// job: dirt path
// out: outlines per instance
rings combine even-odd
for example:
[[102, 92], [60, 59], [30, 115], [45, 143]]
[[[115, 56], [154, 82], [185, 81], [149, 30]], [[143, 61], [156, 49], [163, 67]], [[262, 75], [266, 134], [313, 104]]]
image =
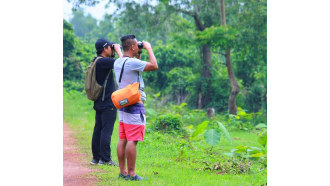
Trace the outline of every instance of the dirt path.
[[90, 173], [96, 171], [89, 168], [88, 167], [88, 163], [90, 162], [86, 162], [82, 159], [84, 159], [84, 155], [78, 151], [76, 139], [73, 136], [73, 132], [65, 122], [63, 125], [63, 185], [66, 186], [81, 186], [79, 185], [88, 186], [97, 185], [97, 179], [89, 174]]

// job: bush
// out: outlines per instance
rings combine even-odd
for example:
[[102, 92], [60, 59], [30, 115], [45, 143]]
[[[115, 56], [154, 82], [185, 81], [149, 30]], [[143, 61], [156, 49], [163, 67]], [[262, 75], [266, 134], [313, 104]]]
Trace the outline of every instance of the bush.
[[154, 130], [166, 132], [177, 132], [181, 133], [184, 131], [182, 125], [183, 127], [183, 124], [179, 117], [180, 116], [175, 115], [171, 115], [170, 114], [166, 115], [157, 117], [153, 124], [151, 128]]
[[74, 81], [64, 80], [63, 83], [63, 88], [67, 91], [75, 90], [79, 92], [84, 92], [84, 82]]

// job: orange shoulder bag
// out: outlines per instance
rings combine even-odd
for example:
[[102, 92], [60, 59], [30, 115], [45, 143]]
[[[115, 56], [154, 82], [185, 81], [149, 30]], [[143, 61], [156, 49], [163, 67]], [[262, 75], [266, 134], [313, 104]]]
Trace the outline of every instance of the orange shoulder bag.
[[[140, 74], [138, 74], [138, 82], [136, 82], [132, 84], [127, 85], [125, 88], [121, 89], [118, 90], [112, 93], [111, 98], [113, 103], [117, 109], [118, 109], [132, 105], [136, 103], [140, 100], [141, 96], [140, 92], [139, 91], [140, 88], [139, 79]], [[124, 70], [124, 66], [128, 58], [127, 58], [123, 64], [120, 75], [119, 82], [120, 84], [122, 77], [122, 75]]]

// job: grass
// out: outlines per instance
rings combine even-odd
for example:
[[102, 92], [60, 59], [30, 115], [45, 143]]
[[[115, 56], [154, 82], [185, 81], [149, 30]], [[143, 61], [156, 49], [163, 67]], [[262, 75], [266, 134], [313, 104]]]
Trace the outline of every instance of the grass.
[[[100, 180], [99, 185], [261, 185], [267, 182], [267, 175], [266, 171], [260, 171], [256, 168], [249, 174], [231, 175], [233, 174], [216, 174], [218, 171], [204, 171], [205, 161], [212, 163], [213, 162], [222, 160], [220, 154], [228, 151], [238, 145], [246, 145], [260, 147], [257, 141], [257, 134], [253, 132], [241, 131], [229, 131], [234, 143], [231, 144], [224, 139], [221, 139], [221, 144], [216, 145], [212, 148], [205, 143], [201, 137], [193, 141], [194, 150], [190, 149], [182, 138], [168, 134], [164, 134], [157, 132], [147, 131], [144, 142], [138, 142], [137, 151], [136, 172], [141, 176], [149, 179], [141, 182], [130, 182], [123, 180], [118, 180], [119, 168], [107, 166], [89, 166], [100, 171], [92, 173]], [[86, 166], [92, 158], [91, 147], [91, 142], [94, 124], [95, 111], [93, 109], [93, 103], [80, 93], [70, 93], [64, 92], [64, 121], [68, 123], [70, 127], [74, 132], [74, 135], [78, 142], [80, 151], [86, 155]], [[111, 143], [112, 157], [117, 163], [116, 147], [118, 140], [118, 122], [116, 121]], [[206, 152], [212, 149], [212, 153]]]

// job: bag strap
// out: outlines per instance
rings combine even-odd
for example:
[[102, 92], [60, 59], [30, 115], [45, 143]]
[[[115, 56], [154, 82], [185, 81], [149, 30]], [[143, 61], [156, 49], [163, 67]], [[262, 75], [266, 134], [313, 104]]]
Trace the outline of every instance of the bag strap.
[[[124, 70], [124, 66], [126, 62], [129, 57], [126, 57], [128, 58], [124, 61], [121, 71], [119, 80], [119, 84], [121, 82], [122, 76]], [[138, 81], [136, 82], [139, 82], [139, 90], [140, 90], [140, 81], [139, 81], [140, 77], [140, 72], [138, 72]]]
[[119, 82], [120, 84], [122, 77], [122, 75], [124, 70], [124, 66], [126, 62], [129, 57], [127, 57], [123, 64], [120, 75]]

